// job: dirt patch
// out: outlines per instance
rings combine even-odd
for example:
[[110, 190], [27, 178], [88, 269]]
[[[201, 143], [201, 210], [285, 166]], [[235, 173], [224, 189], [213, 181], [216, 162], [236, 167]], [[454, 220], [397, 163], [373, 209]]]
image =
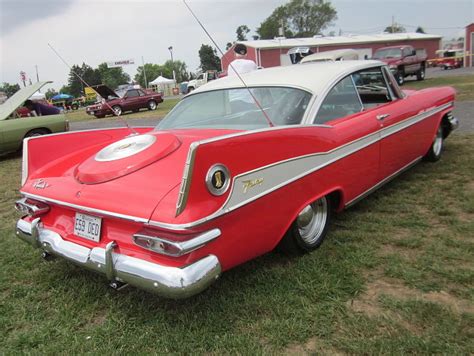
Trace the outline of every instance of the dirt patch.
[[422, 252], [417, 248], [408, 248], [399, 246], [395, 246], [391, 244], [384, 244], [379, 248], [378, 253], [381, 257], [391, 256], [395, 255], [399, 255], [405, 258], [410, 260], [414, 260], [419, 257]]
[[294, 344], [287, 347], [282, 353], [284, 355], [310, 355], [315, 354], [322, 355], [345, 355], [345, 354], [330, 347], [323, 346], [320, 342], [319, 344], [317, 337], [313, 337], [303, 344]]
[[361, 312], [371, 316], [380, 315], [386, 312], [379, 303], [379, 297], [383, 295], [387, 295], [399, 300], [416, 299], [441, 304], [448, 307], [454, 312], [458, 314], [463, 313], [474, 313], [474, 305], [468, 301], [460, 299], [444, 291], [424, 293], [414, 289], [405, 286], [398, 280], [394, 279], [380, 278], [368, 284], [366, 292], [362, 294], [356, 299], [351, 300], [347, 302], [348, 307], [357, 312]]

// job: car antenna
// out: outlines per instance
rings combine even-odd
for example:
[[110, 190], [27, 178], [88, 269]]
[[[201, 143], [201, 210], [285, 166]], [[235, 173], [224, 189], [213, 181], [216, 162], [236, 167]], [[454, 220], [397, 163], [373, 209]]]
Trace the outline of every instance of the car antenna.
[[[70, 70], [80, 81], [88, 87], [90, 87], [96, 94], [100, 96], [100, 94], [96, 91], [94, 87], [90, 86], [79, 74], [75, 72], [72, 68], [56, 50], [49, 42], [48, 45], [51, 49], [58, 57]], [[121, 115], [118, 115], [107, 102], [106, 99], [104, 103], [109, 109], [110, 109], [115, 116], [119, 117], [126, 126], [130, 131], [132, 136], [133, 135], [139, 135], [139, 133], [133, 128], [128, 124], [127, 120], [122, 118]]]
[[[242, 83], [249, 93], [260, 111], [262, 112], [267, 122], [270, 127], [274, 127], [275, 126], [272, 121], [268, 115], [264, 110], [260, 103], [254, 95], [241, 76], [231, 63], [229, 65]], [[184, 4], [190, 12], [191, 14], [218, 50], [223, 58], [224, 54], [220, 47], [217, 44], [213, 38], [193, 11], [187, 3], [186, 0], [182, 0]]]

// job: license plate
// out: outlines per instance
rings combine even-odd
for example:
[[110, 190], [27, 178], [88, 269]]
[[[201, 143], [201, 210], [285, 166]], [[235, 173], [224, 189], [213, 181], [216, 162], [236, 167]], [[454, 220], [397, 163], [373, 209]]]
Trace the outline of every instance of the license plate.
[[74, 234], [80, 237], [82, 237], [96, 242], [100, 242], [101, 222], [101, 218], [96, 217], [80, 213], [76, 213], [75, 215]]

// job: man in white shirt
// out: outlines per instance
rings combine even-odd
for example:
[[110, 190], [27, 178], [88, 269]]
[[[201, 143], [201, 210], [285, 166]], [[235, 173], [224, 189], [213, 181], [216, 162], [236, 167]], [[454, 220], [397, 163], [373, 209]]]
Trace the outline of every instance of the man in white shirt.
[[250, 59], [246, 59], [247, 53], [247, 47], [242, 44], [237, 44], [234, 49], [234, 51], [236, 54], [236, 58], [230, 64], [227, 70], [227, 76], [236, 76], [236, 73], [241, 74], [247, 73], [258, 69], [256, 63]]

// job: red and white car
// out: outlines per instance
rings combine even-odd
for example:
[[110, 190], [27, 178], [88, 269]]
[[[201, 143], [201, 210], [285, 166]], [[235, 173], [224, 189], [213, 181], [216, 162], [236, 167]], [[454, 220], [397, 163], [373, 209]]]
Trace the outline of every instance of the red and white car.
[[278, 246], [287, 251], [306, 252], [317, 248], [326, 236], [332, 212], [338, 212], [353, 204], [423, 158], [433, 161], [440, 159], [444, 140], [458, 124], [452, 114], [455, 91], [449, 87], [402, 92], [387, 67], [379, 61], [342, 61], [265, 69], [243, 75], [248, 89], [234, 76], [211, 82], [184, 98], [155, 129], [137, 128], [138, 134], [123, 128], [69, 133], [24, 140], [22, 198], [15, 206], [26, 215], [17, 222], [16, 235], [43, 251], [45, 256], [58, 256], [105, 275], [115, 288], [125, 283], [171, 298], [183, 298], [201, 292], [217, 279], [222, 272], [272, 250]]

